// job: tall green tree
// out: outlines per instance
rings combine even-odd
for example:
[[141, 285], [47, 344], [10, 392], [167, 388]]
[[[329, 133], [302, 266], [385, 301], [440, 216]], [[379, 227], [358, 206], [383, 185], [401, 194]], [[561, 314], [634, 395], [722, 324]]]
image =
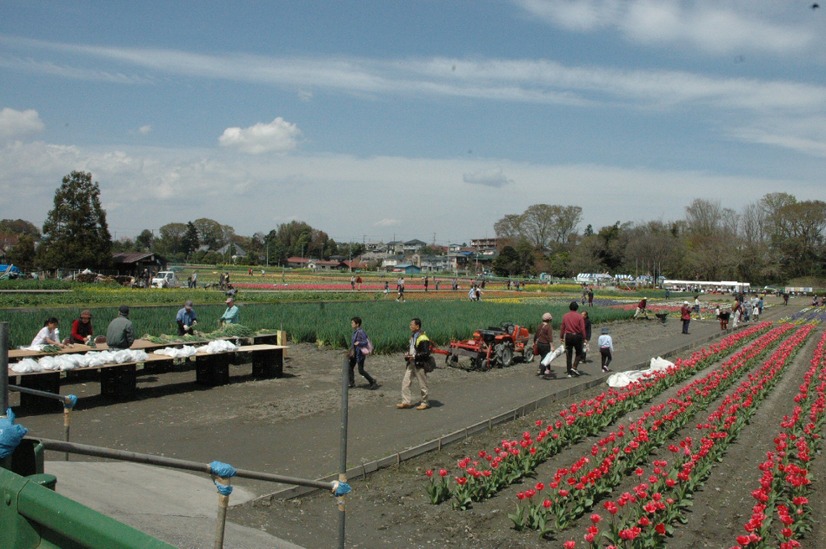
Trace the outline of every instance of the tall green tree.
[[197, 250], [199, 246], [199, 234], [194, 222], [187, 222], [186, 231], [183, 237], [182, 244], [182, 250], [188, 256]]
[[527, 240], [536, 250], [558, 249], [565, 246], [575, 231], [582, 218], [582, 208], [578, 206], [568, 206], [541, 204], [536, 204], [528, 207], [522, 214], [508, 214], [493, 225], [497, 238], [505, 240], [505, 245], [515, 246], [520, 240]]
[[20, 235], [17, 242], [8, 252], [8, 258], [9, 262], [17, 266], [24, 271], [30, 271], [34, 266], [36, 256], [35, 241], [31, 235], [27, 234]]
[[224, 229], [220, 223], [214, 220], [207, 218], [198, 218], [192, 223], [197, 230], [200, 243], [209, 246], [210, 249], [215, 250], [222, 247], [230, 241], [225, 237], [225, 233]]
[[41, 268], [50, 269], [64, 268], [75, 269], [89, 268], [96, 269], [108, 267], [111, 263], [112, 242], [106, 219], [106, 213], [100, 205], [100, 189], [97, 182], [93, 182], [91, 173], [74, 171], [62, 179], [62, 183], [55, 193], [53, 210], [49, 211], [43, 226], [41, 243], [38, 252], [37, 263]]
[[40, 239], [40, 230], [31, 222], [21, 219], [2, 219], [0, 222], [0, 234], [8, 233], [15, 235], [28, 235], [36, 239]]
[[144, 251], [148, 252], [152, 250], [154, 243], [154, 236], [152, 232], [148, 229], [144, 229], [135, 239], [135, 244], [136, 248], [140, 251]]
[[155, 242], [155, 248], [157, 252], [170, 258], [179, 255], [185, 255], [184, 245], [183, 244], [187, 229], [187, 225], [183, 223], [170, 223], [160, 227], [159, 232], [160, 236]]

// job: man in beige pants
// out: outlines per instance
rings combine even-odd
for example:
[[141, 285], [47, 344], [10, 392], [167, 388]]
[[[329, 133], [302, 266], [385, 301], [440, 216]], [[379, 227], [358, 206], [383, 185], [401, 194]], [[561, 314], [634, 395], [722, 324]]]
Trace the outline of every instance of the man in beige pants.
[[411, 391], [412, 380], [415, 375], [420, 388], [421, 400], [419, 405], [414, 407], [418, 410], [425, 410], [429, 408], [428, 397], [427, 375], [423, 364], [430, 358], [430, 342], [428, 337], [421, 329], [421, 319], [413, 318], [409, 325], [411, 333], [409, 348], [405, 355], [406, 367], [401, 387], [402, 401], [395, 406], [399, 409], [414, 408]]

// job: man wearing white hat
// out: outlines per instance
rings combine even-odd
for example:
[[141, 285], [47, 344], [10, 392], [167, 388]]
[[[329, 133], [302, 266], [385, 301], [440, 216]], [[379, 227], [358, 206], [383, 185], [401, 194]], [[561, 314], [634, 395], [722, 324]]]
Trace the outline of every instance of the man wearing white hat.
[[682, 323], [682, 334], [689, 334], [689, 326], [691, 319], [691, 309], [688, 301], [684, 301], [680, 311]]

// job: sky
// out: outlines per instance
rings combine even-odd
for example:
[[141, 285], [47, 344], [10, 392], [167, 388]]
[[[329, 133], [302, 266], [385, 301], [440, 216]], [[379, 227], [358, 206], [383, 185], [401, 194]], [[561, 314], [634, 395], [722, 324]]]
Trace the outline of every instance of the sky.
[[581, 231], [620, 223], [679, 220], [693, 199], [710, 200], [737, 211], [772, 192], [788, 192], [800, 200], [826, 200], [826, 9], [798, 0], [346, 0], [244, 1], [0, 0], [0, 218], [25, 219], [41, 228], [63, 177], [74, 171], [90, 172], [99, 185], [110, 231], [115, 238], [133, 238], [143, 230], [209, 217], [247, 237], [298, 219], [344, 243], [417, 239], [442, 245], [495, 236], [494, 222], [540, 203], [582, 207]]

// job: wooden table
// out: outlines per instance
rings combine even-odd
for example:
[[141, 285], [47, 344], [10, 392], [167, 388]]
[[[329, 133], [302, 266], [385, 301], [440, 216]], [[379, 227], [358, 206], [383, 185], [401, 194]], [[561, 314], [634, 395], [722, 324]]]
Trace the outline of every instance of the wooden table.
[[[201, 351], [190, 357], [178, 358], [148, 352], [146, 360], [123, 363], [113, 363], [96, 366], [82, 367], [64, 371], [16, 372], [9, 368], [8, 373], [10, 383], [24, 387], [60, 395], [60, 382], [75, 373], [88, 372], [96, 373], [100, 382], [102, 395], [121, 400], [133, 398], [136, 392], [136, 377], [138, 372], [151, 366], [155, 373], [163, 373], [162, 369], [156, 367], [171, 366], [177, 361], [194, 361], [196, 368], [196, 383], [209, 386], [217, 386], [229, 383], [229, 367], [232, 363], [241, 364], [252, 363], [252, 376], [258, 379], [269, 379], [283, 376], [283, 358], [285, 346], [266, 344], [243, 345], [234, 351], [211, 354]], [[20, 405], [24, 408], [46, 410], [52, 411], [60, 403], [24, 393], [20, 394]], [[89, 351], [106, 350], [79, 345]], [[163, 348], [171, 345], [147, 344]], [[53, 353], [44, 353], [44, 357]]]

